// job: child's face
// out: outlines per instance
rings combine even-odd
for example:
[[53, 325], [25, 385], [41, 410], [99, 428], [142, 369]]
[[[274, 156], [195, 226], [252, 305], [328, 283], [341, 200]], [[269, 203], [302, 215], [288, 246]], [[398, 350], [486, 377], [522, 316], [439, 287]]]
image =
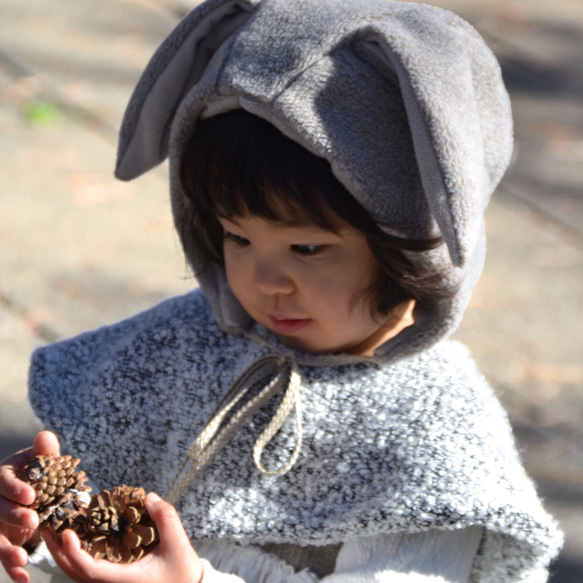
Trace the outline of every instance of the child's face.
[[219, 218], [225, 234], [223, 246], [226, 274], [231, 289], [243, 307], [252, 318], [276, 334], [288, 347], [310, 353], [322, 353], [349, 352], [357, 354], [372, 354], [371, 346], [379, 346], [387, 335], [387, 319], [375, 319], [371, 313], [369, 296], [361, 293], [378, 277], [379, 267], [368, 246], [365, 236], [346, 223], [342, 223], [337, 234], [311, 224], [304, 226], [291, 226], [248, 215], [230, 219]]

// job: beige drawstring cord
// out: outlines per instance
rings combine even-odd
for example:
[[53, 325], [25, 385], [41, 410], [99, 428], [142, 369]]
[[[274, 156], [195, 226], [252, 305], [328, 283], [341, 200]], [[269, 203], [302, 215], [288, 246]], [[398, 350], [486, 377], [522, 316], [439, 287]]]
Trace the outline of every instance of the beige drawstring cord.
[[[253, 459], [260, 472], [269, 477], [282, 476], [293, 466], [299, 457], [302, 441], [302, 414], [300, 390], [301, 378], [294, 354], [286, 352], [281, 354], [273, 354], [262, 357], [253, 363], [233, 384], [221, 400], [207, 424], [189, 447], [187, 455], [163, 497], [170, 503], [175, 504], [188, 486], [229, 442], [247, 419], [273, 396], [285, 388], [284, 396], [275, 414], [266, 428], [257, 439], [253, 449]], [[294, 407], [296, 419], [296, 445], [287, 463], [276, 471], [269, 471], [264, 468], [261, 460], [265, 446], [279, 430]], [[221, 429], [222, 424], [229, 413], [247, 394], [257, 383], [274, 375], [273, 379], [255, 396], [241, 406]]]

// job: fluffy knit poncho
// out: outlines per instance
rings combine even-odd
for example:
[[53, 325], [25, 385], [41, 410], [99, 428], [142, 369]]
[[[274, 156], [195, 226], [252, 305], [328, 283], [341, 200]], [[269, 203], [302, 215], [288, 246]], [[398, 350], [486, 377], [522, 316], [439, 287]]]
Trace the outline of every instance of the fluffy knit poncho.
[[[334, 367], [302, 368], [304, 444], [296, 465], [284, 476], [272, 478], [259, 474], [250, 455], [254, 440], [274, 413], [275, 401], [258, 412], [187, 490], [177, 505], [189, 535], [196, 540], [219, 538], [247, 544], [286, 543], [305, 545], [335, 544], [360, 536], [399, 531], [416, 532], [431, 528], [457, 529], [472, 525], [485, 526], [485, 534], [473, 566], [472, 581], [499, 583], [526, 580], [529, 574], [542, 573], [562, 541], [555, 523], [544, 511], [516, 453], [506, 416], [463, 346], [444, 341], [431, 350], [388, 367], [363, 363]], [[110, 487], [120, 483], [136, 484], [161, 493], [167, 488], [194, 436], [201, 430], [224, 391], [247, 366], [269, 351], [265, 345], [225, 333], [218, 325], [204, 296], [198, 291], [165, 302], [129, 320], [36, 351], [32, 364], [30, 399], [37, 416], [70, 445], [98, 486]], [[267, 449], [264, 460], [267, 466], [295, 444], [295, 429], [289, 418]], [[531, 580], [544, 581], [544, 575]]]

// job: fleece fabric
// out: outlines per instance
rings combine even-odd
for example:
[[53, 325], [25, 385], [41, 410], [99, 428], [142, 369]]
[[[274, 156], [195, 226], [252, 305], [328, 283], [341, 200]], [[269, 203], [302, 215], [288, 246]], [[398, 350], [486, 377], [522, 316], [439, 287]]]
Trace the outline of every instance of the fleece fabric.
[[[177, 507], [192, 540], [221, 539], [247, 544], [330, 545], [368, 535], [483, 526], [486, 531], [472, 570], [472, 582], [515, 582], [534, 570], [543, 570], [560, 545], [561, 536], [553, 520], [545, 513], [519, 461], [505, 414], [463, 346], [445, 341], [419, 355], [388, 366], [361, 363], [337, 367], [303, 368], [304, 446], [294, 469], [277, 479], [259, 474], [251, 457], [252, 444], [277, 407], [276, 398], [254, 416], [183, 495]], [[36, 414], [68, 444], [98, 487], [110, 487], [124, 482], [163, 493], [189, 446], [232, 381], [250, 364], [270, 351], [265, 345], [223, 332], [202, 292], [197, 291], [168, 301], [129, 320], [36, 351], [32, 365], [30, 399]], [[263, 461], [277, 463], [281, 451], [291, 452], [295, 444], [294, 425], [289, 418], [268, 448]]]
[[[415, 238], [441, 235], [446, 243], [421, 257], [412, 253], [412, 261], [438, 266], [444, 285], [458, 291], [455, 297], [437, 307], [416, 305], [415, 324], [377, 350], [376, 357], [387, 363], [425, 349], [457, 327], [483, 265], [484, 251], [483, 209], [510, 161], [512, 149], [512, 124], [510, 106], [496, 59], [475, 30], [456, 15], [432, 6], [381, 0], [208, 0], [192, 11], [164, 41], [145, 70], [130, 101], [121, 127], [116, 175], [123, 180], [132, 179], [169, 157], [173, 211], [178, 221], [189, 202], [180, 186], [178, 164], [180, 154], [198, 119], [241, 108], [268, 121], [317, 156], [327, 159], [335, 175], [388, 234]], [[188, 240], [182, 240], [191, 265], [224, 330], [238, 334], [253, 324], [229, 289], [224, 272], [218, 265], [206, 268], [203, 259]]]

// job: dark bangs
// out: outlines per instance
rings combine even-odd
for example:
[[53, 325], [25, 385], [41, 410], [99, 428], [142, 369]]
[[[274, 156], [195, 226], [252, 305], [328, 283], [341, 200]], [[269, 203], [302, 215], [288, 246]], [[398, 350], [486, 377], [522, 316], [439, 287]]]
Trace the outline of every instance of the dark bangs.
[[374, 296], [373, 311], [383, 314], [402, 301], [412, 298], [427, 304], [435, 304], [453, 295], [441, 289], [441, 274], [425, 272], [420, 274], [402, 251], [428, 251], [441, 243], [441, 238], [426, 240], [401, 239], [385, 234], [356, 200], [334, 176], [327, 160], [317, 157], [262, 119], [243, 110], [236, 110], [204, 120], [199, 120], [182, 153], [180, 161], [180, 181], [186, 197], [184, 214], [179, 219], [178, 226], [187, 257], [191, 246], [196, 246], [206, 262], [223, 263], [223, 230], [216, 216], [228, 218], [251, 215], [288, 226], [315, 225], [336, 233], [341, 225], [341, 219], [365, 235], [372, 253], [378, 261], [381, 273], [377, 281], [363, 292]]
[[264, 120], [242, 110], [235, 110], [200, 122], [183, 152], [181, 163], [181, 179], [183, 188], [199, 214], [210, 220], [218, 215], [226, 218], [249, 215], [288, 225], [315, 224], [327, 230], [336, 231], [334, 214], [344, 218], [364, 211], [333, 175], [326, 160], [313, 155], [300, 145], [285, 136], [276, 128]]

